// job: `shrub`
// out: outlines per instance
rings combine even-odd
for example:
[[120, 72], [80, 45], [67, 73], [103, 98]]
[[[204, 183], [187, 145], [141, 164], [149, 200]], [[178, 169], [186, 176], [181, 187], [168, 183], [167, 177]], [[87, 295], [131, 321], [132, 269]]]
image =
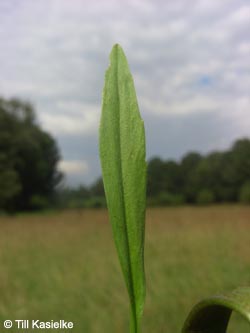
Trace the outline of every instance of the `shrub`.
[[239, 202], [246, 204], [250, 204], [250, 181], [249, 181], [244, 184], [243, 185], [241, 188], [239, 192]]
[[49, 203], [46, 197], [39, 195], [33, 195], [30, 200], [30, 207], [32, 207], [32, 209], [38, 210], [48, 208], [49, 204]]
[[184, 199], [183, 195], [179, 194], [174, 194], [167, 192], [161, 192], [156, 198], [156, 204], [170, 206], [180, 205], [184, 203], [185, 200]]
[[93, 197], [92, 197], [88, 199], [84, 202], [84, 207], [87, 208], [105, 208], [106, 206], [106, 202], [105, 197], [97, 196]]
[[196, 203], [200, 205], [207, 205], [213, 203], [215, 201], [215, 197], [213, 192], [211, 190], [207, 189], [202, 189], [202, 190], [198, 192], [196, 199]]

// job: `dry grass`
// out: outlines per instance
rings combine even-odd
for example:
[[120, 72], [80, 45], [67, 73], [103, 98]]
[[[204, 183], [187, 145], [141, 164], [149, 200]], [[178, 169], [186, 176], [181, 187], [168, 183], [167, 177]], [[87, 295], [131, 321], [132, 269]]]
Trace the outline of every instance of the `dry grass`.
[[[115, 252], [106, 210], [90, 211], [86, 210], [38, 216], [0, 217], [0, 326], [4, 319], [29, 319], [52, 320], [63, 319], [73, 321], [76, 327], [71, 332], [99, 333], [128, 332], [128, 300]], [[180, 332], [182, 324], [192, 305], [202, 297], [242, 285], [250, 285], [250, 207], [230, 206], [203, 208], [174, 208], [150, 209], [147, 214], [145, 266], [147, 278], [147, 298], [142, 332]], [[239, 328], [244, 329], [244, 322]]]

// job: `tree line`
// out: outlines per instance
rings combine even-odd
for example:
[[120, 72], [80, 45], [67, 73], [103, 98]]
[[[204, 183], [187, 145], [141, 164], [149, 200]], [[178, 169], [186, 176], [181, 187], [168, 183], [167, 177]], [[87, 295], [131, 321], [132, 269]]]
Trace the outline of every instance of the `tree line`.
[[235, 142], [229, 150], [222, 152], [213, 152], [203, 156], [196, 152], [191, 152], [184, 156], [179, 163], [171, 160], [164, 161], [159, 158], [151, 159], [148, 164], [148, 193], [149, 203], [154, 204], [179, 204], [183, 203], [192, 204], [199, 204], [222, 203], [227, 202], [231, 203], [235, 202], [250, 203], [250, 139], [244, 138]]
[[[164, 160], [158, 157], [153, 158], [148, 161], [147, 174], [147, 202], [149, 206], [165, 205], [168, 206], [185, 204], [202, 205], [217, 203], [241, 203], [250, 204], [250, 139], [244, 138], [236, 141], [229, 150], [221, 152], [212, 152], [206, 155], [202, 155], [196, 152], [191, 152], [185, 155], [179, 162], [172, 160]], [[64, 189], [60, 194], [60, 198], [61, 206], [74, 208], [89, 207], [103, 207], [106, 205], [102, 180], [100, 177], [92, 186], [88, 187], [82, 185], [75, 189]]]
[[[14, 98], [7, 100], [0, 97], [0, 211], [19, 211], [52, 208], [61, 208], [106, 207], [102, 178], [97, 179], [91, 186], [80, 185], [77, 189], [60, 186], [63, 176], [58, 170], [57, 166], [60, 159], [60, 153], [55, 140], [50, 134], [41, 129], [36, 119], [34, 108], [30, 103]], [[147, 195], [148, 205], [169, 205], [192, 204], [233, 203], [240, 202], [250, 204], [250, 141], [247, 137], [235, 142], [230, 149], [222, 152], [214, 152], [204, 155], [194, 152], [187, 153], [180, 161], [166, 160], [156, 157], [149, 160], [147, 170]]]

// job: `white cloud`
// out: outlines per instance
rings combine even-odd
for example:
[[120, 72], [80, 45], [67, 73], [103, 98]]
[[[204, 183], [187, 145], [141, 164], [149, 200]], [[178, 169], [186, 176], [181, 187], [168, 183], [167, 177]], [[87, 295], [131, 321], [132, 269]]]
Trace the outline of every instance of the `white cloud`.
[[141, 102], [142, 108], [146, 110], [147, 112], [160, 115], [177, 115], [175, 116], [186, 115], [196, 113], [205, 113], [209, 112], [213, 113], [213, 112], [217, 111], [221, 113], [222, 109], [223, 102], [215, 98], [213, 99], [208, 98], [210, 97], [197, 95], [195, 96], [192, 95], [185, 98], [182, 97], [178, 102], [168, 101], [164, 103], [160, 101], [151, 102], [151, 99], [144, 98]]
[[97, 131], [98, 127], [100, 108], [92, 105], [86, 105], [79, 103], [72, 102], [66, 103], [61, 102], [57, 104], [57, 108], [58, 112], [54, 113], [47, 113], [46, 111], [40, 114], [40, 120], [43, 127], [47, 130], [56, 135], [60, 135], [64, 134], [71, 135], [79, 135], [77, 134], [87, 135], [92, 134]]
[[87, 162], [86, 161], [70, 160], [63, 160], [59, 162], [58, 169], [67, 174], [72, 175], [78, 175], [87, 174], [89, 170], [89, 167]]
[[250, 5], [244, 5], [240, 7], [229, 16], [228, 21], [229, 23], [234, 24], [238, 24], [240, 25], [247, 24], [249, 27], [250, 23]]

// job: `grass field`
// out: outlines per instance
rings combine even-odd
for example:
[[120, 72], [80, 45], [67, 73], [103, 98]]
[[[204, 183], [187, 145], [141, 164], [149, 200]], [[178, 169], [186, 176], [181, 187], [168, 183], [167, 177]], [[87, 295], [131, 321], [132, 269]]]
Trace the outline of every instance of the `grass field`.
[[[128, 332], [128, 299], [117, 260], [106, 210], [91, 211], [80, 211], [55, 213], [42, 216], [36, 215], [13, 217], [0, 217], [0, 332], [17, 333], [16, 329], [3, 329], [3, 319], [26, 319], [55, 320], [62, 319], [74, 322], [74, 328], [66, 332], [97, 333]], [[180, 332], [183, 321], [194, 303], [206, 296], [223, 291], [228, 291], [238, 286], [250, 285], [250, 207], [230, 206], [204, 208], [158, 208], [147, 210], [145, 261], [147, 282], [147, 296], [142, 327], [142, 333]], [[236, 316], [232, 321], [228, 332], [249, 332], [249, 326]]]

